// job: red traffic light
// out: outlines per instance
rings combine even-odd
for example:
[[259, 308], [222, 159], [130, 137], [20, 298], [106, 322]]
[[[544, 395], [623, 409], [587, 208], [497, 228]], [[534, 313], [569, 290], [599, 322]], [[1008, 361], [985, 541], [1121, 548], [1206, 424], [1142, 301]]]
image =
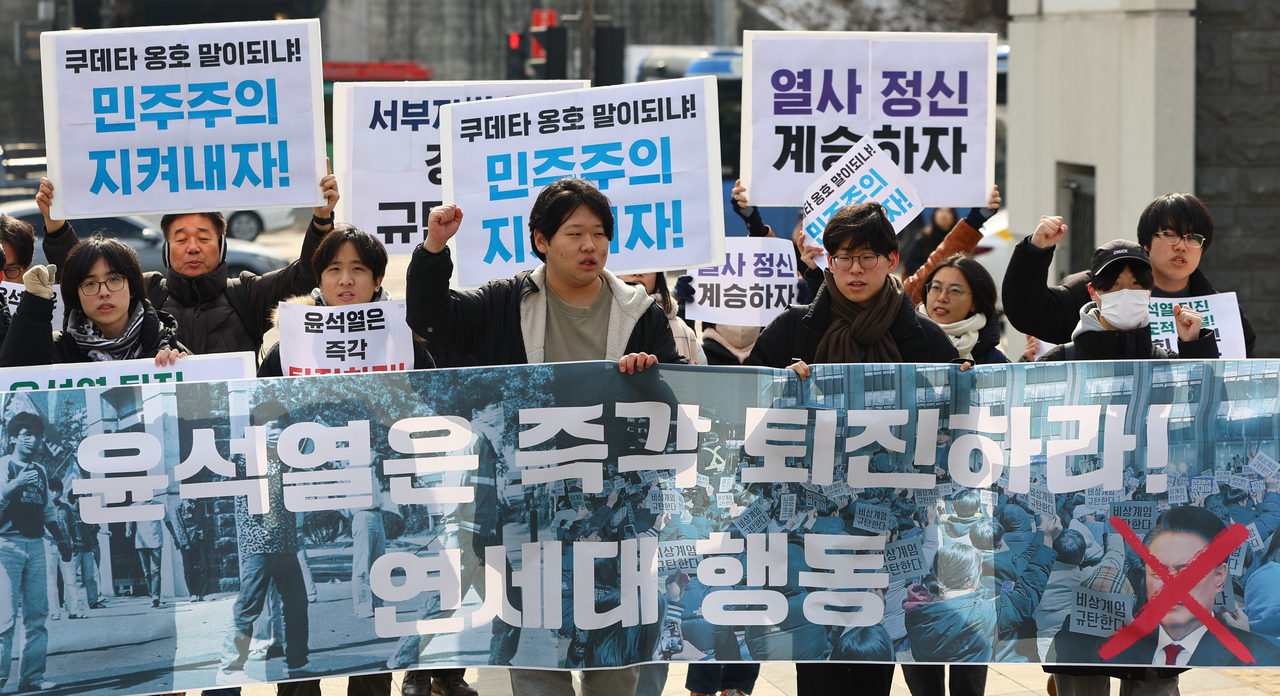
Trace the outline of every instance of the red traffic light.
[[509, 48], [512, 50], [519, 50], [521, 45], [521, 37], [519, 32], [512, 31], [508, 38]]

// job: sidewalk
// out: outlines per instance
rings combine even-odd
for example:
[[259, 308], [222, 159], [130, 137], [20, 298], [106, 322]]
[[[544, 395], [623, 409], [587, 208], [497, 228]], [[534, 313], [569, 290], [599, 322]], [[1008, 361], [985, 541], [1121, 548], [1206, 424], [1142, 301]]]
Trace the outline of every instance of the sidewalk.
[[[1184, 696], [1280, 696], [1280, 671], [1267, 669], [1214, 670], [1208, 669], [1193, 669], [1181, 675], [1179, 689]], [[1039, 665], [1006, 665], [992, 667], [989, 673], [986, 691], [986, 696], [1044, 696], [1047, 677]], [[794, 667], [790, 664], [764, 664], [753, 696], [793, 696], [796, 692]], [[484, 696], [511, 696], [511, 690], [507, 670], [499, 668], [482, 670], [468, 669], [466, 679]], [[671, 665], [664, 696], [689, 696], [683, 687], [686, 668], [684, 664]], [[345, 696], [346, 679], [329, 679], [322, 682], [323, 696]], [[274, 686], [254, 686], [244, 688], [243, 696], [275, 696]], [[892, 696], [910, 696], [899, 669], [895, 674]], [[1119, 694], [1119, 680], [1112, 680], [1111, 696]], [[397, 694], [401, 675], [397, 674], [393, 694]]]

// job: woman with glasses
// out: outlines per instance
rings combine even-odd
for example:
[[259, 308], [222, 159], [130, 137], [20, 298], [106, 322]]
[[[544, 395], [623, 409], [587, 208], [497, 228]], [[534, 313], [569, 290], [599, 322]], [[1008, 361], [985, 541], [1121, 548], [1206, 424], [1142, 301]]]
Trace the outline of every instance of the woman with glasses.
[[[1060, 286], [1049, 287], [1047, 282], [1055, 247], [1069, 231], [1061, 216], [1043, 216], [1034, 233], [1016, 246], [1005, 273], [1002, 286], [1005, 314], [1016, 330], [1057, 345], [1069, 342], [1079, 320], [1080, 308], [1092, 301], [1088, 289], [1091, 277], [1087, 270], [1068, 276]], [[1149, 256], [1154, 283], [1151, 296], [1158, 298], [1198, 297], [1215, 294], [1216, 290], [1199, 267], [1203, 255], [1214, 241], [1213, 218], [1202, 202], [1194, 195], [1176, 193], [1158, 197], [1148, 205], [1139, 218], [1136, 235], [1137, 241]], [[1256, 336], [1247, 317], [1240, 312], [1247, 357], [1255, 357]]]
[[133, 249], [119, 240], [95, 236], [79, 242], [68, 254], [62, 274], [61, 290], [65, 305], [61, 332], [52, 331], [54, 303], [53, 290], [56, 267], [35, 265], [22, 276], [26, 291], [17, 308], [0, 354], [0, 366], [15, 366], [153, 358], [157, 366], [171, 365], [187, 354], [177, 337], [176, 323], [171, 316], [152, 307], [143, 290], [142, 272]]
[[961, 358], [979, 364], [993, 364], [1010, 362], [998, 347], [1001, 335], [996, 305], [997, 295], [995, 282], [985, 268], [969, 255], [957, 254], [948, 258], [933, 269], [925, 279], [925, 301], [916, 307], [919, 314], [936, 322], [950, 338]]

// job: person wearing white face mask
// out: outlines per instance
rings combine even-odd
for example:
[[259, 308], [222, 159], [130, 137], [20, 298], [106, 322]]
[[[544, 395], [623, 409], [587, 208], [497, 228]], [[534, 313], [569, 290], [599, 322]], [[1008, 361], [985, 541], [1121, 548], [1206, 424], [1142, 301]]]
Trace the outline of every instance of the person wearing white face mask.
[[1150, 260], [1142, 246], [1127, 240], [1113, 240], [1095, 250], [1091, 266], [1091, 280], [1087, 289], [1093, 301], [1080, 308], [1080, 320], [1072, 335], [1072, 341], [1054, 348], [1041, 357], [1039, 361], [1192, 358], [1218, 358], [1219, 354], [1212, 331], [1202, 328], [1202, 315], [1181, 306], [1174, 306], [1174, 320], [1178, 335], [1178, 351], [1171, 351], [1151, 341], [1148, 311], [1154, 281]]

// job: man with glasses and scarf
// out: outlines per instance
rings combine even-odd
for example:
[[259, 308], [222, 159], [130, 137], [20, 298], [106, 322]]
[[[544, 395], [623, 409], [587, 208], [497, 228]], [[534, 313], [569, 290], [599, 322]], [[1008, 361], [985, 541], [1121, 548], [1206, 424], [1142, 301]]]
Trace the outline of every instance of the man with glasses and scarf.
[[[1069, 229], [1061, 216], [1043, 216], [1034, 233], [1016, 246], [1005, 273], [1001, 294], [1006, 315], [1017, 330], [1047, 342], [1061, 344], [1070, 341], [1079, 319], [1080, 308], [1092, 301], [1088, 289], [1092, 274], [1086, 271], [1067, 276], [1061, 285], [1049, 288], [1047, 281], [1055, 247]], [[1137, 240], [1149, 256], [1154, 282], [1152, 298], [1199, 297], [1218, 293], [1198, 266], [1203, 254], [1212, 244], [1214, 234], [1212, 217], [1202, 202], [1194, 195], [1174, 193], [1158, 197], [1143, 211], [1137, 226]], [[1256, 336], [1248, 319], [1241, 310], [1241, 320], [1247, 357], [1255, 357]]]

